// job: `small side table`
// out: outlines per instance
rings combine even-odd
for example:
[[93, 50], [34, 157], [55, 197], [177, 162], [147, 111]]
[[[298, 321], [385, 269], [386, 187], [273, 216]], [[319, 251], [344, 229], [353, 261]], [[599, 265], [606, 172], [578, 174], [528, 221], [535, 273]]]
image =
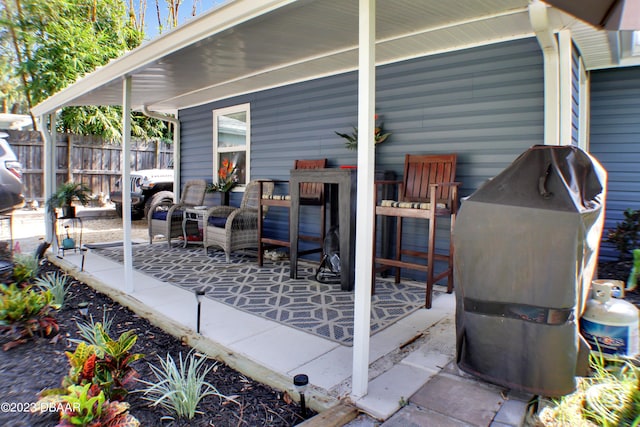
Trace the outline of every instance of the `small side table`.
[[356, 169], [349, 169], [327, 168], [325, 169], [295, 169], [290, 171], [290, 189], [291, 199], [290, 224], [290, 278], [297, 278], [298, 248], [300, 209], [300, 183], [315, 182], [332, 185], [338, 189], [330, 192], [330, 211], [331, 225], [339, 224], [339, 228], [341, 275], [341, 291], [352, 291], [355, 277], [354, 263], [355, 257], [355, 245], [350, 243], [355, 241], [355, 201]]
[[58, 249], [58, 253], [62, 252], [62, 256], [64, 256], [66, 251], [72, 251], [76, 252], [82, 248], [83, 224], [82, 219], [78, 217], [63, 217], [58, 217], [56, 222], [57, 226], [57, 233], [56, 231]]
[[183, 247], [186, 248], [188, 243], [204, 244], [202, 238], [199, 240], [189, 240], [189, 236], [193, 236], [193, 234], [188, 234], [187, 231], [189, 222], [195, 222], [197, 226], [198, 233], [198, 237], [200, 237], [204, 231], [204, 216], [207, 210], [207, 206], [201, 206], [195, 207], [185, 208], [183, 212], [183, 218], [182, 227], [184, 242]]

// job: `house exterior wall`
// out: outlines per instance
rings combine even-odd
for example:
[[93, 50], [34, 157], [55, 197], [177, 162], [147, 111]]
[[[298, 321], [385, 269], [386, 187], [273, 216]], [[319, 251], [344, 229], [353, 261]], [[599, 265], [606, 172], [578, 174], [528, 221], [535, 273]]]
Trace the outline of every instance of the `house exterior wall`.
[[572, 108], [571, 121], [572, 125], [571, 132], [571, 144], [575, 146], [579, 146], [580, 107], [580, 54], [575, 45], [572, 44], [572, 68], [571, 103]]
[[[488, 179], [496, 175], [530, 146], [543, 143], [544, 109], [543, 60], [536, 39], [530, 38], [406, 61], [377, 67], [376, 111], [390, 137], [376, 148], [376, 170], [392, 170], [401, 178], [405, 153], [441, 153], [454, 152], [458, 154], [457, 180], [461, 182], [461, 196], [469, 195]], [[251, 103], [251, 178], [287, 179], [295, 159], [328, 158], [330, 167], [356, 163], [356, 152], [345, 149], [343, 140], [333, 132], [350, 132], [357, 122], [357, 74], [353, 72], [250, 94], [179, 111], [182, 127], [182, 180], [197, 178], [212, 179], [212, 110], [242, 103]], [[417, 232], [419, 226], [407, 221], [405, 229], [407, 246], [422, 247], [426, 238], [425, 232]], [[267, 231], [281, 233], [287, 231], [287, 215], [269, 212]], [[448, 249], [448, 240], [440, 240], [437, 246]], [[236, 204], [241, 194], [233, 194], [231, 204]]]
[[601, 248], [600, 259], [604, 261], [617, 259], [618, 255], [614, 247], [605, 241], [608, 231], [615, 228], [617, 223], [623, 219], [623, 213], [627, 208], [640, 209], [640, 67], [634, 67], [595, 71], [591, 72], [591, 108], [590, 131], [590, 151], [602, 164], [608, 172], [608, 193], [606, 207], [605, 229]]

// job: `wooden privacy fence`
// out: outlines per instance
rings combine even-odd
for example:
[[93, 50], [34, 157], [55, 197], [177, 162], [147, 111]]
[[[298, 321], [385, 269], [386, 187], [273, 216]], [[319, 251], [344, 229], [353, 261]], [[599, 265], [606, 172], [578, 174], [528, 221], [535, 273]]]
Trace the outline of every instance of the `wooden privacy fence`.
[[[98, 137], [63, 134], [58, 134], [56, 145], [56, 183], [60, 184], [69, 181], [82, 182], [89, 186], [95, 195], [109, 195], [121, 173], [121, 146], [105, 141]], [[44, 199], [44, 150], [41, 133], [32, 131], [6, 131], [9, 135], [8, 141], [23, 166], [23, 182], [26, 201], [36, 200], [41, 203]], [[133, 141], [130, 158], [132, 171], [153, 168], [167, 168], [172, 159], [173, 154], [171, 145], [164, 143]]]

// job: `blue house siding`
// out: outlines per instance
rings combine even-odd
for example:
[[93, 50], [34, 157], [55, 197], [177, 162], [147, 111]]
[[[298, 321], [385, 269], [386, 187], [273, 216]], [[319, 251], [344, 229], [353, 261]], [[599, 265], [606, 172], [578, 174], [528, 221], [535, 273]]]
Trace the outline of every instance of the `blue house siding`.
[[604, 261], [617, 259], [618, 255], [613, 246], [605, 241], [608, 230], [616, 227], [617, 223], [623, 219], [623, 211], [629, 208], [640, 209], [640, 67], [593, 71], [591, 75], [591, 104], [590, 151], [602, 164], [608, 172], [608, 192], [605, 225], [600, 257]]
[[580, 109], [580, 54], [575, 45], [572, 45], [572, 75], [571, 98], [572, 112], [571, 121], [572, 125], [571, 136], [572, 145], [579, 146], [579, 131]]
[[[543, 119], [544, 97], [542, 56], [536, 40], [532, 38], [422, 58], [377, 67], [376, 111], [390, 137], [376, 148], [376, 166], [378, 170], [392, 170], [401, 178], [405, 153], [458, 153], [457, 181], [462, 182], [462, 196], [472, 193], [484, 182], [501, 171], [530, 146], [543, 143]], [[294, 159], [328, 157], [330, 166], [356, 164], [356, 152], [344, 149], [344, 140], [333, 132], [350, 132], [357, 122], [357, 74], [353, 72], [269, 90], [182, 110], [179, 115], [182, 122], [182, 179], [201, 178], [212, 179], [212, 110], [246, 102], [251, 103], [251, 178], [287, 179]], [[423, 232], [408, 220], [405, 228], [407, 246], [424, 247]], [[275, 209], [268, 217], [268, 232], [286, 233], [287, 213], [276, 214]], [[448, 241], [442, 239], [437, 246], [448, 248]], [[311, 227], [315, 221], [311, 219], [306, 226]]]

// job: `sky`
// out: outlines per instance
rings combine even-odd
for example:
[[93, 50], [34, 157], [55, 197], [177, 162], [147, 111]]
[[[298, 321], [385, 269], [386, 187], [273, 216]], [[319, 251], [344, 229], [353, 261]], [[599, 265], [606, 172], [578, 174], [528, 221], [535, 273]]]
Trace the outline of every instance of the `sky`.
[[[182, 24], [192, 17], [195, 3], [195, 12], [197, 16], [215, 7], [233, 0], [182, 0], [179, 9], [179, 24]], [[147, 4], [145, 16], [145, 39], [150, 40], [158, 36], [158, 21], [156, 7], [156, 0], [146, 0]], [[167, 26], [168, 8], [167, 0], [157, 0], [160, 7], [161, 17], [164, 27], [163, 34], [170, 30]], [[134, 0], [134, 3], [139, 7], [139, 0]], [[124, 0], [129, 5], [129, 0]]]

